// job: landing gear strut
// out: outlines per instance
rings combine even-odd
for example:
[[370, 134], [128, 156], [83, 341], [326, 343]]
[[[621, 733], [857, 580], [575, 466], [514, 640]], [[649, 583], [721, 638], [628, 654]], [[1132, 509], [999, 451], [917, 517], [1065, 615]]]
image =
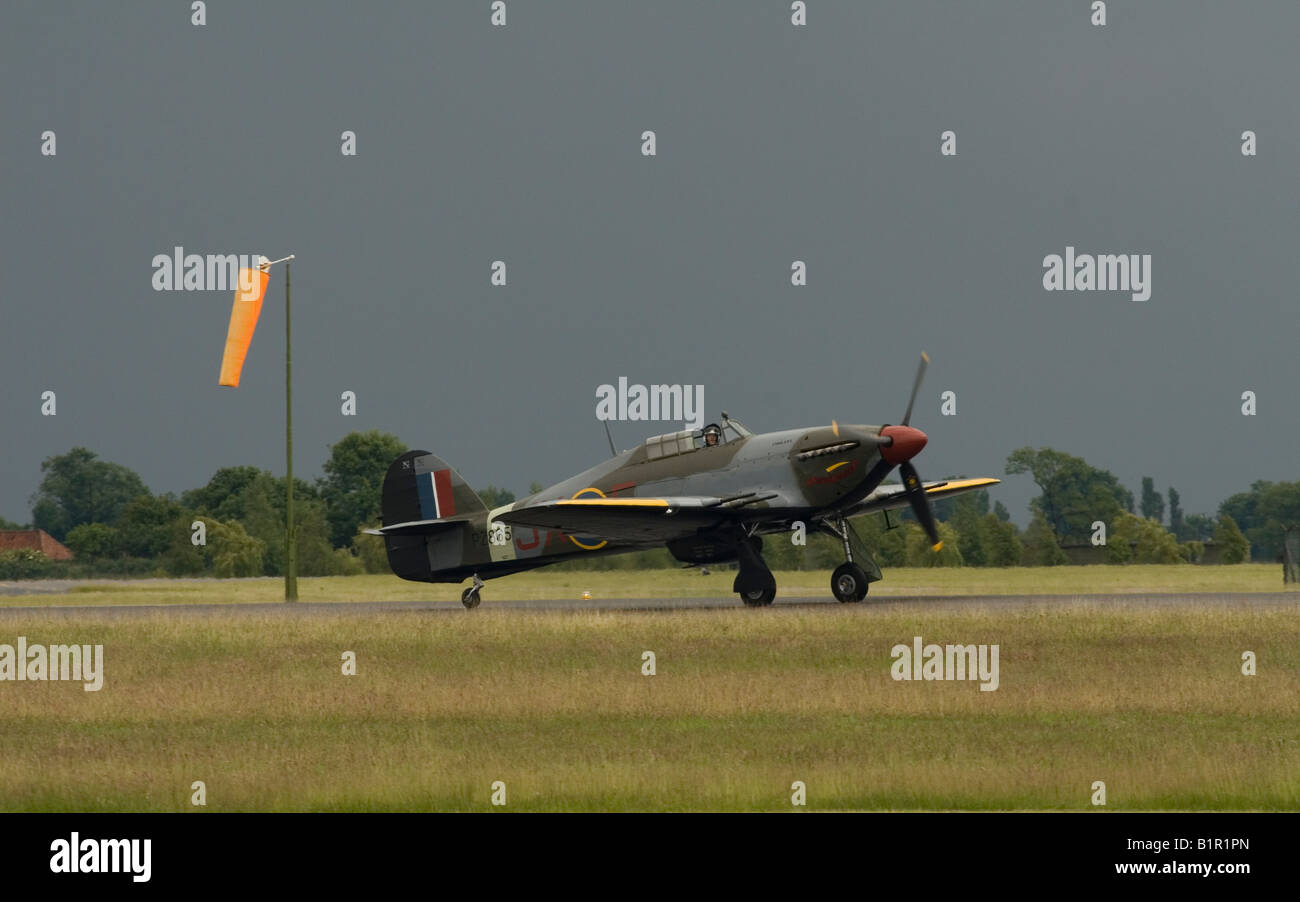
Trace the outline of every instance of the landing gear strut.
[[776, 592], [776, 585], [774, 577], [761, 557], [761, 537], [750, 537], [741, 541], [737, 549], [739, 571], [733, 584], [733, 591], [737, 592], [746, 606], [754, 607], [770, 605], [774, 600]]
[[473, 575], [473, 585], [463, 591], [461, 599], [464, 606], [468, 609], [476, 608], [481, 603], [481, 598], [480, 591], [484, 584], [477, 574]]
[[841, 517], [837, 522], [837, 528], [831, 527], [827, 523], [827, 528], [842, 540], [846, 561], [833, 572], [831, 579], [832, 593], [837, 600], [843, 603], [863, 601], [868, 593], [869, 579], [866, 571], [853, 560], [853, 553], [850, 540], [850, 530], [846, 521]]

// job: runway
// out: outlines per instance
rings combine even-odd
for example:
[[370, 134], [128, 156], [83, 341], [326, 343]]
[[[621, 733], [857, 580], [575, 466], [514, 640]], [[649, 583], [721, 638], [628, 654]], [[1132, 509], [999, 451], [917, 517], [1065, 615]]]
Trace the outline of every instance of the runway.
[[124, 617], [166, 614], [176, 616], [207, 616], [218, 614], [232, 617], [258, 615], [304, 616], [415, 613], [454, 614], [468, 616], [495, 611], [590, 611], [667, 612], [687, 610], [741, 610], [760, 617], [766, 612], [794, 609], [828, 609], [868, 613], [881, 609], [917, 608], [918, 612], [981, 606], [1007, 608], [1065, 608], [1091, 606], [1117, 606], [1171, 608], [1194, 606], [1221, 606], [1264, 609], [1288, 608], [1300, 609], [1300, 592], [1268, 593], [1124, 593], [1061, 595], [961, 595], [871, 596], [862, 603], [842, 604], [829, 597], [778, 597], [771, 607], [747, 609], [736, 597], [508, 600], [485, 600], [479, 608], [469, 612], [457, 601], [371, 601], [231, 604], [113, 605], [33, 605], [0, 607], [0, 620], [12, 620], [35, 615]]

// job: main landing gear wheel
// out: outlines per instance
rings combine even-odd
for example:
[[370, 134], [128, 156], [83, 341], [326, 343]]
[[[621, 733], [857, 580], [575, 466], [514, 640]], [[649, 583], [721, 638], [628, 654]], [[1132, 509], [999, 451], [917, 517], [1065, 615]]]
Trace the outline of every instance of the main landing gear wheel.
[[846, 562], [838, 567], [832, 574], [831, 586], [834, 597], [843, 603], [862, 601], [867, 596], [869, 584], [864, 570], [856, 564], [851, 562]]
[[776, 585], [774, 577], [768, 572], [750, 575], [738, 581], [737, 591], [745, 605], [753, 607], [770, 605], [774, 600], [776, 592]]
[[770, 605], [774, 600], [776, 593], [776, 582], [770, 570], [763, 561], [761, 555], [762, 541], [760, 537], [752, 536], [742, 540], [737, 549], [739, 571], [733, 583], [733, 591], [737, 592], [745, 606], [755, 607]]

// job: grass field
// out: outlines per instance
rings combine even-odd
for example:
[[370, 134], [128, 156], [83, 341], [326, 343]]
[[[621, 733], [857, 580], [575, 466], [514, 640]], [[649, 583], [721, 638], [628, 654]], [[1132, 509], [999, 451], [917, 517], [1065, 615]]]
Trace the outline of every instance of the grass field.
[[[1275, 592], [1283, 590], [1280, 564], [1242, 564], [1226, 566], [1160, 565], [1041, 567], [1033, 568], [895, 568], [886, 570], [882, 581], [872, 584], [871, 597], [972, 594], [1050, 594], [1198, 592]], [[576, 599], [589, 590], [594, 598], [685, 597], [735, 597], [731, 590], [734, 571], [716, 569], [706, 576], [695, 570], [560, 572], [544, 570], [518, 574], [486, 583], [484, 605], [503, 599]], [[273, 602], [283, 600], [282, 579], [132, 580], [53, 584], [67, 590], [54, 594], [0, 595], [0, 606]], [[413, 583], [388, 575], [300, 579], [300, 600], [320, 602], [458, 600], [464, 585]], [[777, 571], [778, 597], [830, 596], [829, 573], [820, 571]], [[29, 584], [43, 590], [51, 587], [38, 582]]]
[[[0, 683], [0, 810], [189, 810], [192, 781], [206, 782], [209, 810], [490, 810], [491, 784], [505, 781], [508, 810], [789, 810], [792, 781], [805, 782], [809, 809], [1090, 809], [1091, 784], [1106, 781], [1109, 809], [1297, 809], [1300, 797], [1300, 606], [1275, 609], [1203, 605], [1155, 608], [1121, 603], [1044, 608], [841, 606], [641, 612], [560, 611], [386, 612], [140, 614], [124, 618], [37, 612], [0, 620], [0, 642], [104, 644], [105, 681], [98, 693], [69, 682]], [[998, 643], [1001, 688], [982, 693], [975, 682], [897, 682], [890, 678], [890, 648], [919, 634], [934, 643]], [[1241, 653], [1249, 648], [1258, 655], [1258, 676], [1241, 675]], [[358, 675], [341, 675], [343, 651], [357, 653]], [[645, 650], [657, 655], [657, 675], [640, 673]], [[1171, 568], [1199, 576], [1227, 568]], [[578, 576], [571, 586], [614, 585]]]

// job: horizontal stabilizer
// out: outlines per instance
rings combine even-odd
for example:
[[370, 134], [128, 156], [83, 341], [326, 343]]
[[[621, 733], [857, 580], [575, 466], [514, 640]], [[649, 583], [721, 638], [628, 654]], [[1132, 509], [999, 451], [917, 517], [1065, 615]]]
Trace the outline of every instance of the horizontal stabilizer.
[[368, 529], [363, 532], [370, 535], [393, 536], [426, 535], [437, 534], [456, 527], [465, 525], [468, 521], [464, 519], [429, 519], [410, 521], [384, 526], [378, 529]]

